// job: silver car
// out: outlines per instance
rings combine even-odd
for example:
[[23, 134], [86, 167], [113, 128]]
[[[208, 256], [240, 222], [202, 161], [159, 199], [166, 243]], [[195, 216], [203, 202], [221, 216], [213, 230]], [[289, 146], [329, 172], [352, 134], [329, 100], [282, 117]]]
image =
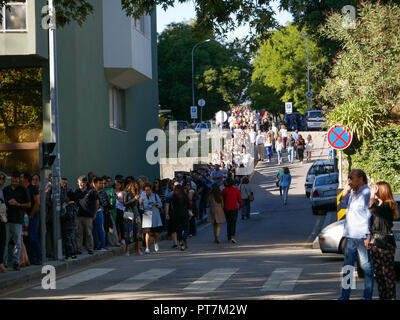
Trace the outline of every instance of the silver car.
[[325, 123], [325, 118], [322, 110], [316, 110], [312, 111], [307, 111], [305, 115], [306, 119], [307, 130], [316, 129], [321, 129], [325, 128], [326, 122]]
[[306, 196], [310, 197], [311, 192], [314, 181], [316, 176], [324, 174], [332, 173], [335, 171], [334, 166], [334, 161], [332, 160], [319, 160], [312, 164], [307, 173], [305, 184], [305, 188]]
[[338, 181], [338, 173], [330, 173], [316, 176], [314, 182], [312, 190], [310, 199], [312, 206], [312, 210], [313, 214], [318, 214], [321, 210], [325, 211], [332, 210], [336, 210], [337, 195]]

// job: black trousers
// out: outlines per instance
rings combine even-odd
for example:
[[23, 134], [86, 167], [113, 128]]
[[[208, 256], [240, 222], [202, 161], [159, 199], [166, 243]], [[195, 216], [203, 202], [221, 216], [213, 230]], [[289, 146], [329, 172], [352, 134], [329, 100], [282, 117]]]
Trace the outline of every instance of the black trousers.
[[124, 213], [122, 210], [118, 209], [116, 209], [117, 214], [116, 215], [116, 226], [118, 234], [121, 238], [121, 240], [125, 238], [124, 235], [124, 221], [123, 217]]
[[304, 157], [304, 149], [298, 149], [298, 151], [299, 161], [303, 161]]
[[66, 259], [67, 258], [74, 256], [77, 252], [75, 244], [75, 230], [71, 228], [66, 228], [62, 229], [62, 236], [65, 252]]
[[227, 222], [227, 234], [228, 240], [231, 240], [234, 235], [235, 237], [236, 230], [236, 226], [238, 215], [238, 209], [234, 209], [236, 210], [226, 210], [224, 211], [226, 220]]
[[3, 264], [4, 261], [3, 261], [5, 249], [6, 241], [6, 224], [2, 222], [0, 222], [0, 264]]

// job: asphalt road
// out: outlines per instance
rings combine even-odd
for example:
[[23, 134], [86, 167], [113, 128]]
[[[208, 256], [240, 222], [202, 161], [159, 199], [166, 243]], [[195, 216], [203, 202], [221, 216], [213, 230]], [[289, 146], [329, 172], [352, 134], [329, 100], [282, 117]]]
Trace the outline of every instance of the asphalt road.
[[[65, 274], [57, 275], [56, 290], [45, 290], [38, 284], [34, 287], [22, 288], [4, 295], [2, 299], [127, 299], [131, 300], [158, 299], [177, 300], [202, 299], [337, 299], [340, 295], [342, 255], [323, 255], [319, 249], [312, 249], [311, 243], [324, 223], [325, 216], [313, 216], [309, 201], [305, 196], [304, 187], [305, 175], [311, 163], [297, 163], [289, 166], [293, 178], [287, 206], [283, 205], [283, 199], [275, 185], [275, 175], [278, 169], [276, 158], [273, 163], [259, 163], [253, 176], [251, 184], [255, 193], [255, 200], [252, 204], [250, 220], [238, 220], [236, 237], [238, 244], [227, 243], [226, 225], [223, 225], [220, 244], [213, 243], [212, 225], [207, 224], [200, 226], [197, 235], [188, 240], [188, 249], [183, 252], [171, 248], [171, 241], [161, 241], [159, 252], [144, 256], [118, 257]], [[324, 141], [322, 132], [312, 132], [316, 145], [314, 160], [327, 157], [327, 146]], [[351, 298], [358, 299], [362, 297], [362, 283], [359, 280]]]

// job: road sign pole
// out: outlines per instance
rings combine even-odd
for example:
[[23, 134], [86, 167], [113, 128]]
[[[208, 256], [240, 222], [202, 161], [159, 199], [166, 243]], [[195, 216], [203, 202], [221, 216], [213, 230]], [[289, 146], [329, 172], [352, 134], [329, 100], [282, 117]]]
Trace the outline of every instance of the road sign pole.
[[338, 188], [341, 189], [343, 188], [342, 177], [342, 151], [339, 151], [339, 184]]

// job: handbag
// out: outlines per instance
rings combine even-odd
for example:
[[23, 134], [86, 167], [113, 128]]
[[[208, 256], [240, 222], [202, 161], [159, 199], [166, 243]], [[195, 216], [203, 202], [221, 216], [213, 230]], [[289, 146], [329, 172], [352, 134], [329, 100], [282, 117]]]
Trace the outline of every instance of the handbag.
[[388, 243], [396, 247], [396, 243], [392, 234], [374, 233], [371, 238], [370, 244], [382, 249], [389, 249]]

